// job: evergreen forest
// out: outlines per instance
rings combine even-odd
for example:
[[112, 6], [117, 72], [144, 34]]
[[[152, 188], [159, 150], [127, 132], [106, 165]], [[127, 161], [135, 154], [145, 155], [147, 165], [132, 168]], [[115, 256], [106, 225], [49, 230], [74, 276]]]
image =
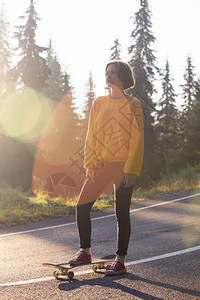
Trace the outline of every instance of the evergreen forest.
[[[32, 183], [33, 171], [36, 155], [54, 164], [56, 173], [56, 166], [65, 165], [66, 155], [72, 156], [81, 151], [85, 138], [90, 108], [96, 96], [96, 88], [92, 72], [88, 76], [88, 80], [85, 84], [85, 104], [81, 114], [77, 112], [75, 92], [77, 86], [72, 86], [69, 74], [66, 67], [61, 64], [54, 48], [54, 44], [51, 39], [48, 45], [38, 45], [36, 39], [36, 31], [39, 31], [39, 17], [36, 10], [35, 0], [30, 0], [29, 7], [25, 8], [24, 16], [19, 16], [20, 25], [16, 25], [15, 32], [10, 32], [5, 9], [2, 4], [0, 15], [0, 182], [13, 187], [21, 187], [26, 190], [31, 189]], [[127, 51], [129, 55], [129, 63], [135, 75], [136, 82], [135, 87], [127, 92], [140, 100], [143, 108], [145, 141], [144, 161], [141, 174], [136, 183], [137, 187], [146, 188], [154, 182], [179, 171], [187, 166], [194, 166], [200, 164], [200, 77], [196, 72], [192, 57], [188, 56], [185, 62], [185, 68], [181, 84], [183, 104], [181, 108], [177, 106], [177, 95], [174, 85], [174, 80], [170, 70], [169, 60], [167, 58], [164, 66], [157, 65], [156, 54], [154, 50], [154, 44], [156, 37], [152, 31], [152, 24], [153, 20], [148, 0], [138, 0], [141, 5], [132, 18], [132, 32], [130, 32], [130, 42]], [[121, 59], [121, 45], [119, 39], [115, 38], [111, 42], [112, 46], [109, 54], [110, 60]], [[155, 83], [158, 75], [161, 93], [156, 97], [160, 100], [155, 104], [156, 87]], [[65, 154], [65, 148], [71, 146], [70, 154]], [[54, 111], [59, 111], [59, 118], [63, 118], [61, 123]]]

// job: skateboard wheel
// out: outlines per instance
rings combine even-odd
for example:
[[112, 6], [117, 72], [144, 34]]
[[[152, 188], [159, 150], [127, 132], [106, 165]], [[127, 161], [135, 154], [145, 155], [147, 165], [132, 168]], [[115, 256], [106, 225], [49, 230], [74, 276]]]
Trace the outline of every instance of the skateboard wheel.
[[61, 274], [57, 271], [53, 271], [55, 272], [53, 274], [56, 279], [60, 278], [59, 277], [59, 274]]
[[98, 269], [98, 265], [93, 265], [92, 268], [92, 269], [95, 273]]
[[104, 264], [99, 264], [98, 267], [100, 270], [102, 269], [106, 269], [105, 268]]
[[104, 269], [108, 270], [111, 266], [112, 265], [106, 265], [106, 268]]
[[67, 276], [70, 278], [68, 279], [73, 279], [74, 275], [74, 272], [70, 271], [67, 273]]

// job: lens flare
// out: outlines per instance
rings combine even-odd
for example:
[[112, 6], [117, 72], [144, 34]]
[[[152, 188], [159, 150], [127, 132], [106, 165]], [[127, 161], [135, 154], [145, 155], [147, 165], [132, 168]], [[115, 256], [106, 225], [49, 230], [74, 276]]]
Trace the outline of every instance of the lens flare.
[[14, 138], [22, 142], [26, 143], [35, 142], [39, 140], [45, 129], [49, 123], [51, 119], [53, 111], [53, 107], [51, 101], [45, 97], [45, 95], [28, 87], [24, 87], [18, 90], [7, 96], [4, 100], [1, 105], [0, 120], [0, 125], [2, 133], [7, 136]]
[[75, 139], [75, 131], [73, 125], [73, 119], [72, 112], [65, 101], [61, 100], [54, 108], [54, 111], [52, 116], [51, 125], [51, 129], [47, 128], [44, 132], [39, 141], [37, 145], [37, 151], [36, 158], [45, 162], [51, 165], [55, 165], [59, 166], [65, 164], [69, 157], [69, 156], [73, 154], [75, 148], [73, 143]]
[[37, 144], [37, 150], [35, 156], [32, 179], [32, 191], [47, 191], [50, 196], [61, 195], [61, 194], [67, 198], [73, 195], [78, 194], [85, 179], [85, 172], [83, 166], [82, 145], [80, 145], [76, 138], [76, 121], [72, 110], [69, 106], [71, 94], [70, 90], [59, 102], [55, 102], [53, 116], [52, 114], [51, 128], [44, 131], [44, 133]]

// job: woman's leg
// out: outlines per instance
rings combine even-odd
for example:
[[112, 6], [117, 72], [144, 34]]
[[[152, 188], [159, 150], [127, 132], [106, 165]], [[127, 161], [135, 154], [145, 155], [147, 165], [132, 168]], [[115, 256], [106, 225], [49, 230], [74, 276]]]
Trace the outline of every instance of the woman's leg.
[[111, 181], [113, 176], [112, 175], [112, 168], [110, 168], [106, 164], [100, 168], [97, 172], [96, 176], [95, 181], [94, 183], [89, 182], [86, 180], [81, 191], [77, 204], [76, 213], [77, 224], [79, 235], [80, 244], [80, 248], [84, 249], [92, 247], [91, 246], [91, 222], [90, 213], [93, 205], [97, 198], [98, 198], [105, 188]]
[[124, 188], [124, 180], [122, 180], [120, 184], [116, 188], [115, 196], [116, 200], [116, 208], [117, 228], [117, 250], [116, 254], [120, 257], [121, 256], [123, 261], [123, 257], [128, 254], [127, 253], [131, 230], [130, 213], [130, 207], [133, 188], [133, 186], [126, 188]]
[[91, 222], [90, 213], [93, 205], [95, 201], [93, 201], [85, 204], [77, 205], [76, 212], [77, 226], [79, 234], [80, 246], [80, 248], [84, 249], [92, 247], [91, 246]]

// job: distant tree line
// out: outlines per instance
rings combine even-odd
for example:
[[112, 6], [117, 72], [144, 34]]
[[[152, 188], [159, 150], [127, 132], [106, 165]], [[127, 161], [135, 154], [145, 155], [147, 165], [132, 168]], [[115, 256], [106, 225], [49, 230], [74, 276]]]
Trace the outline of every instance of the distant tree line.
[[[147, 0], [140, 0], [139, 10], [135, 13], [132, 32], [130, 34], [130, 45], [127, 49], [130, 57], [129, 63], [133, 69], [136, 80], [135, 87], [127, 92], [139, 99], [142, 103], [144, 115], [145, 145], [144, 161], [141, 175], [137, 182], [138, 186], [146, 186], [165, 175], [173, 173], [189, 164], [194, 165], [200, 163], [200, 80], [195, 73], [192, 57], [188, 57], [183, 78], [182, 89], [183, 105], [181, 109], [177, 108], [176, 102], [177, 96], [173, 84], [173, 79], [171, 75], [169, 62], [167, 59], [165, 66], [161, 68], [157, 67], [155, 51], [151, 48], [156, 39], [152, 32], [151, 12]], [[95, 97], [95, 85], [91, 72], [86, 84], [85, 105], [82, 115], [77, 114], [74, 103], [75, 103], [74, 89], [71, 85], [69, 75], [60, 63], [51, 40], [48, 46], [37, 46], [35, 36], [39, 20], [35, 7], [35, 0], [30, 0], [30, 5], [23, 16], [19, 17], [21, 24], [15, 27], [13, 39], [17, 45], [14, 49], [11, 45], [9, 26], [4, 7], [1, 6], [0, 21], [0, 115], [10, 94], [23, 94], [23, 88], [27, 86], [58, 103], [62, 100], [71, 113], [66, 117], [70, 120], [72, 134], [70, 138], [79, 146], [84, 143], [90, 109]], [[27, 189], [31, 187], [32, 170], [37, 143], [25, 142], [8, 135], [3, 130], [0, 121], [0, 180], [13, 186], [21, 186]], [[121, 59], [121, 45], [117, 37], [110, 50], [110, 59]], [[162, 90], [158, 104], [154, 102], [156, 76], [159, 76]]]

